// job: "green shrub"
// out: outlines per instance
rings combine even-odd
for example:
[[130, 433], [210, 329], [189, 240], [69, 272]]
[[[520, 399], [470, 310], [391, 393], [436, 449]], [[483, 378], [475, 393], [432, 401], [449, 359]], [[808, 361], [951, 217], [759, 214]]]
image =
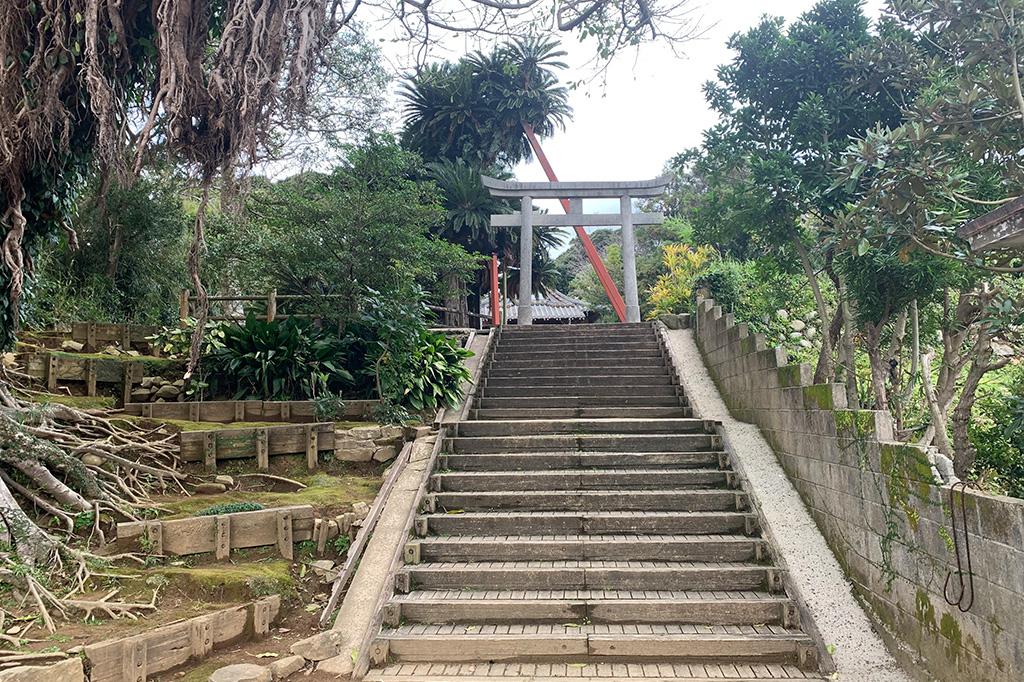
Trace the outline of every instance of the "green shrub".
[[400, 375], [404, 385], [401, 394], [403, 400], [417, 410], [432, 409], [451, 406], [459, 402], [462, 397], [461, 383], [471, 378], [463, 361], [473, 353], [462, 348], [456, 340], [443, 334], [424, 330], [420, 335], [418, 342]]
[[226, 502], [213, 505], [200, 511], [196, 512], [195, 516], [212, 516], [225, 514], [264, 510], [264, 505], [252, 502]]
[[[188, 357], [190, 352], [191, 338], [197, 323], [196, 318], [188, 318], [176, 326], [166, 326], [162, 328], [155, 334], [147, 338], [159, 351], [164, 357]], [[228, 323], [221, 321], [208, 320], [204, 326], [204, 335], [202, 355], [206, 356], [223, 347]]]
[[977, 452], [971, 475], [980, 485], [999, 493], [1024, 498], [1024, 367], [1018, 365], [1001, 371], [981, 388], [969, 429], [971, 441]]
[[222, 347], [214, 349], [206, 361], [206, 379], [213, 395], [230, 395], [234, 399], [291, 400], [312, 399], [327, 393], [337, 394], [352, 382], [352, 374], [345, 369], [346, 353], [345, 342], [294, 318], [267, 322], [250, 314], [242, 325], [227, 327]]

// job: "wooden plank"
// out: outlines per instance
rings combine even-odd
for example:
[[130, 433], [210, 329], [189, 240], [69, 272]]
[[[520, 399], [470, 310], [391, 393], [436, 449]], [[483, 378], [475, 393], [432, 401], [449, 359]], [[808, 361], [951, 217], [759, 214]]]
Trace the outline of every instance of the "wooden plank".
[[92, 353], [97, 347], [96, 323], [88, 323], [86, 329], [86, 333], [85, 350]]
[[[221, 460], [257, 457], [261, 432], [266, 433], [268, 456], [306, 454], [309, 462], [309, 454], [314, 446], [317, 450], [334, 450], [334, 425], [332, 421], [307, 425], [300, 424], [236, 429], [213, 429], [205, 431], [181, 432], [179, 438], [181, 458], [185, 461], [206, 461], [210, 438], [215, 442], [216, 459]], [[154, 408], [154, 417], [159, 412]]]
[[275, 595], [247, 604], [231, 607], [193, 618], [153, 629], [139, 635], [124, 639], [110, 640], [82, 647], [89, 664], [92, 682], [139, 682], [147, 677], [178, 667], [219, 647], [253, 636], [258, 628], [254, 620], [256, 611], [260, 611], [260, 629], [268, 628], [280, 612], [280, 597]]
[[292, 520], [292, 515], [290, 511], [285, 510], [277, 512], [277, 546], [281, 555], [288, 560], [292, 560], [294, 555]]
[[218, 560], [224, 560], [229, 557], [231, 549], [231, 519], [230, 515], [219, 515], [215, 517], [216, 530], [215, 555]]
[[[133, 545], [140, 536], [148, 537], [153, 553], [175, 556], [217, 552], [219, 557], [222, 530], [218, 525], [218, 518], [224, 518], [227, 522], [227, 545], [232, 549], [238, 549], [276, 545], [278, 541], [278, 516], [283, 511], [289, 512], [292, 522], [292, 537], [295, 542], [312, 539], [314, 511], [310, 505], [296, 505], [287, 507], [227, 514], [218, 517], [202, 516], [162, 521], [129, 522], [117, 524], [117, 535], [119, 546], [123, 545], [125, 549], [134, 549]], [[158, 543], [160, 551], [156, 551], [153, 543]]]
[[[200, 407], [199, 421], [227, 423], [234, 421], [279, 421], [293, 423], [304, 423], [315, 422], [315, 403], [311, 401], [203, 401], [198, 403]], [[188, 419], [188, 411], [190, 403], [154, 403], [153, 418], [176, 419]], [[369, 417], [378, 401], [372, 400], [345, 401], [344, 417], [359, 419]], [[130, 403], [125, 407], [128, 414], [140, 414], [141, 406], [148, 403]], [[41, 378], [45, 377], [45, 368], [41, 365], [37, 375]]]
[[46, 381], [48, 390], [55, 391], [57, 388], [59, 369], [58, 356], [50, 354], [47, 358]]
[[86, 372], [87, 376], [86, 383], [86, 396], [96, 396], [97, 382], [97, 377], [96, 360], [92, 358], [86, 360]]
[[307, 425], [304, 430], [306, 439], [305, 448], [307, 467], [308, 470], [315, 470], [318, 465], [318, 432], [313, 425]]
[[240, 401], [234, 403], [234, 421], [239, 422], [244, 422], [245, 418], [246, 404]]
[[269, 471], [269, 453], [268, 434], [266, 429], [258, 431], [256, 445], [256, 450], [257, 468], [261, 471]]
[[[204, 464], [207, 471], [215, 471], [217, 468], [217, 447], [218, 445], [216, 432], [212, 431], [201, 433], [203, 445], [203, 454]], [[182, 450], [184, 450], [184, 443], [182, 443]]]
[[198, 422], [200, 421], [200, 403], [193, 402], [187, 403], [188, 419], [189, 421]]

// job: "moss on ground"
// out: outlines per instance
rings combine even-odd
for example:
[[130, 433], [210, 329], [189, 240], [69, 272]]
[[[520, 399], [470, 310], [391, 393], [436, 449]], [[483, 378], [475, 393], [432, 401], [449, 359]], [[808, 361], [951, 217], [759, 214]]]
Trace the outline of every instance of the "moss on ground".
[[116, 402], [114, 397], [110, 396], [76, 396], [56, 394], [32, 394], [27, 396], [31, 401], [43, 404], [48, 403], [55, 403], [83, 410], [88, 409], [110, 409], [115, 407]]
[[206, 598], [220, 600], [247, 600], [272, 595], [280, 595], [284, 598], [297, 594], [297, 582], [291, 572], [291, 562], [283, 559], [265, 559], [251, 562], [229, 563], [195, 566], [162, 566], [149, 569], [145, 572], [150, 577], [158, 575], [166, 577], [171, 585], [179, 588], [195, 597], [201, 595]]
[[319, 509], [330, 509], [348, 507], [357, 501], [372, 502], [382, 482], [378, 476], [338, 475], [320, 472], [314, 472], [303, 476], [290, 476], [308, 487], [295, 492], [249, 491], [230, 491], [217, 495], [201, 495], [154, 500], [158, 505], [169, 512], [161, 518], [178, 518], [193, 515], [216, 504], [243, 502], [254, 502], [267, 507], [275, 507], [307, 504]]

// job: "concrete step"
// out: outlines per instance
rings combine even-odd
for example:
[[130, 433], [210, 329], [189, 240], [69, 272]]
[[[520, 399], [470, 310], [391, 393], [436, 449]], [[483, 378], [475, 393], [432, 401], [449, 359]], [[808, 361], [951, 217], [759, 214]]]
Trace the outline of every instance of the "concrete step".
[[481, 398], [531, 398], [538, 397], [563, 399], [600, 397], [603, 401], [618, 398], [628, 398], [632, 396], [645, 399], [652, 397], [682, 397], [683, 391], [679, 386], [666, 384], [646, 386], [641, 385], [601, 386], [583, 386], [561, 385], [541, 386], [533, 385], [533, 382], [520, 382], [504, 386], [496, 385], [484, 385], [480, 387]]
[[580, 561], [544, 561], [512, 562], [506, 561], [434, 563], [401, 566], [396, 574], [396, 593], [407, 593], [417, 589], [496, 590], [584, 590], [674, 591], [683, 590], [714, 591], [766, 591], [777, 593], [782, 592], [781, 571], [773, 567], [748, 563], [654, 562], [638, 564], [622, 561]]
[[624, 366], [604, 366], [598, 365], [582, 367], [573, 365], [557, 366], [533, 366], [511, 367], [502, 362], [490, 366], [485, 373], [485, 377], [490, 379], [505, 378], [562, 377], [593, 377], [618, 375], [651, 376], [671, 375], [670, 370], [663, 365], [635, 365], [631, 364]]
[[442, 454], [439, 466], [444, 470], [467, 471], [539, 471], [557, 469], [567, 469], [638, 468], [642, 469], [661, 468], [725, 468], [727, 461], [724, 452], [709, 451], [687, 452], [589, 452], [569, 451], [472, 454]]
[[570, 338], [550, 338], [546, 339], [536, 338], [499, 338], [494, 350], [504, 351], [524, 349], [550, 352], [554, 351], [604, 349], [616, 350], [622, 353], [627, 353], [631, 350], [650, 349], [661, 349], [660, 341], [653, 334], [644, 336], [624, 337], [611, 336], [607, 337], [593, 336]]
[[439, 651], [450, 661], [524, 662], [571, 660], [587, 662], [617, 660], [677, 662], [717, 661], [726, 660], [734, 663], [798, 665], [802, 668], [816, 668], [815, 650], [811, 639], [801, 632], [774, 625], [751, 626], [675, 625], [618, 626], [614, 625], [483, 625], [472, 628], [454, 624], [436, 625], [416, 624], [383, 631], [373, 647], [379, 652], [386, 652], [390, 660], [402, 662], [437, 661]]
[[419, 536], [435, 535], [446, 536], [495, 534], [503, 535], [556, 534], [594, 535], [624, 533], [636, 535], [661, 534], [757, 534], [757, 515], [738, 511], [700, 511], [625, 512], [619, 511], [593, 512], [566, 511], [558, 512], [511, 512], [473, 512], [432, 514], [418, 517], [414, 528]]
[[600, 662], [592, 663], [576, 662], [569, 660], [551, 663], [459, 662], [439, 661], [431, 663], [394, 663], [380, 669], [370, 671], [363, 679], [369, 682], [490, 682], [498, 678], [513, 679], [534, 682], [562, 682], [570, 677], [578, 682], [615, 681], [643, 679], [647, 682], [706, 682], [713, 679], [719, 682], [764, 682], [765, 678], [777, 682], [804, 682], [811, 680], [823, 682], [826, 678], [820, 674], [804, 671], [793, 665], [758, 665], [756, 675], [751, 665], [705, 661], [691, 664], [683, 663]]
[[676, 405], [660, 407], [562, 407], [479, 408], [471, 410], [470, 418], [474, 420], [496, 420], [539, 419], [543, 420], [581, 418], [626, 418], [641, 419], [686, 418], [692, 417], [692, 408]]
[[518, 561], [601, 560], [612, 561], [628, 557], [630, 561], [694, 561], [727, 562], [760, 561], [763, 555], [763, 540], [737, 535], [643, 535], [529, 535], [519, 536], [497, 535], [464, 536], [430, 537], [410, 541], [406, 546], [406, 563], [500, 561], [514, 556]]
[[764, 592], [710, 592], [692, 591], [636, 593], [632, 591], [602, 590], [525, 590], [494, 592], [451, 590], [426, 590], [396, 597], [384, 608], [385, 624], [392, 627], [407, 623], [564, 623], [568, 622], [655, 624], [659, 623], [727, 625], [778, 624], [791, 627], [797, 623], [796, 607], [788, 598]]
[[721, 437], [713, 434], [690, 433], [686, 434], [617, 434], [609, 435], [597, 434], [581, 435], [569, 434], [479, 437], [458, 437], [447, 439], [445, 445], [448, 452], [461, 453], [476, 453], [558, 451], [645, 452], [692, 452], [702, 450], [717, 450], [721, 448]]
[[650, 323], [641, 323], [615, 324], [596, 324], [565, 326], [556, 326], [548, 325], [519, 328], [514, 326], [507, 326], [502, 328], [501, 333], [502, 338], [539, 337], [568, 337], [573, 336], [590, 337], [595, 336], [599, 337], [615, 335], [650, 334], [656, 333]]
[[[612, 367], [620, 366], [621, 362], [609, 361], [603, 361], [595, 359], [579, 359], [575, 357], [564, 357], [536, 359], [527, 355], [521, 358], [509, 359], [504, 359], [490, 365], [504, 369], [543, 367], [575, 367], [579, 368]], [[663, 357], [658, 355], [649, 357], [629, 357], [629, 365], [639, 367], [665, 367], [666, 363]]]
[[587, 434], [607, 435], [620, 434], [690, 434], [697, 433], [706, 434], [713, 433], [715, 425], [713, 421], [688, 418], [638, 419], [605, 418], [599, 419], [508, 420], [462, 421], [457, 426], [457, 437], [479, 437]]
[[666, 392], [662, 390], [662, 395], [647, 395], [627, 394], [627, 391], [616, 391], [607, 395], [589, 394], [546, 396], [481, 397], [477, 402], [476, 407], [482, 409], [504, 409], [577, 408], [586, 409], [600, 407], [673, 407], [679, 405], [684, 406], [689, 405], [684, 395], [676, 395], [682, 393], [681, 389], [671, 388]]
[[472, 511], [507, 510], [528, 511], [744, 511], [747, 507], [745, 492], [730, 490], [586, 490], [582, 491], [514, 491], [492, 492], [451, 492], [429, 493], [426, 499], [430, 513], [455, 510]]
[[611, 364], [620, 364], [625, 361], [654, 358], [664, 361], [662, 350], [658, 348], [630, 349], [626, 352], [614, 348], [604, 349], [578, 348], [571, 352], [567, 352], [563, 349], [532, 349], [523, 347], [510, 350], [500, 350], [495, 348], [491, 358], [494, 363], [528, 360], [533, 361], [554, 361], [565, 363], [593, 361]]
[[435, 474], [430, 479], [431, 489], [438, 492], [576, 490], [613, 489], [655, 490], [695, 488], [728, 488], [735, 479], [734, 473], [718, 469], [617, 469], [589, 470], [569, 468], [534, 471], [500, 471], [446, 472]]
[[525, 384], [535, 388], [549, 386], [562, 388], [567, 387], [601, 387], [626, 386], [634, 389], [650, 387], [672, 385], [674, 378], [667, 374], [657, 375], [619, 374], [617, 375], [602, 375], [588, 376], [572, 375], [566, 376], [544, 375], [537, 375], [526, 378], [522, 377], [485, 377], [480, 381], [486, 390], [490, 388], [521, 387]]

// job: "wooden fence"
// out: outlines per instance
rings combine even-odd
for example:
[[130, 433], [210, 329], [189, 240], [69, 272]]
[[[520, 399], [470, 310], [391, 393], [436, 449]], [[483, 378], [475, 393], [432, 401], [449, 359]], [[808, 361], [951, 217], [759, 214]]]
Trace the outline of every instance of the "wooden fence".
[[293, 543], [313, 539], [314, 511], [310, 505], [292, 506], [211, 516], [201, 516], [171, 520], [156, 520], [121, 523], [117, 524], [117, 546], [119, 551], [135, 551], [140, 548], [153, 555], [176, 556], [206, 553], [215, 553], [217, 559], [227, 559], [231, 550], [275, 545], [284, 558], [293, 560]]
[[269, 457], [275, 455], [305, 454], [308, 468], [312, 470], [318, 465], [320, 451], [334, 451], [335, 434], [333, 421], [316, 423], [246, 428], [215, 429], [199, 431], [183, 431], [179, 434], [181, 459], [185, 461], [202, 461], [208, 471], [215, 471], [219, 460], [256, 457], [258, 470], [269, 469]]
[[[315, 401], [269, 401], [249, 400], [245, 401], [219, 401], [148, 403], [129, 403], [124, 406], [126, 413], [149, 418], [225, 423], [250, 421], [304, 423], [317, 421]], [[374, 400], [345, 401], [344, 418], [359, 420], [372, 417], [378, 401]]]
[[153, 336], [159, 331], [159, 327], [151, 325], [121, 324], [109, 324], [90, 322], [77, 322], [72, 324], [71, 339], [84, 345], [84, 351], [93, 352], [101, 346], [117, 343], [121, 348], [126, 350], [134, 347], [142, 352], [150, 352], [150, 343], [147, 337]]
[[117, 384], [121, 386], [121, 400], [123, 405], [129, 401], [132, 385], [140, 383], [143, 377], [143, 363], [138, 361], [125, 361], [114, 359], [71, 357], [53, 353], [30, 353], [17, 355], [17, 360], [24, 368], [24, 372], [44, 383], [49, 391], [54, 392], [64, 383], [88, 396], [97, 396], [97, 384]]
[[135, 636], [86, 645], [81, 649], [89, 665], [91, 682], [146, 682], [148, 677], [185, 664], [191, 660], [205, 657], [218, 647], [238, 641], [266, 637], [280, 610], [280, 596], [274, 595], [249, 603], [227, 608], [193, 618], [146, 630]]

